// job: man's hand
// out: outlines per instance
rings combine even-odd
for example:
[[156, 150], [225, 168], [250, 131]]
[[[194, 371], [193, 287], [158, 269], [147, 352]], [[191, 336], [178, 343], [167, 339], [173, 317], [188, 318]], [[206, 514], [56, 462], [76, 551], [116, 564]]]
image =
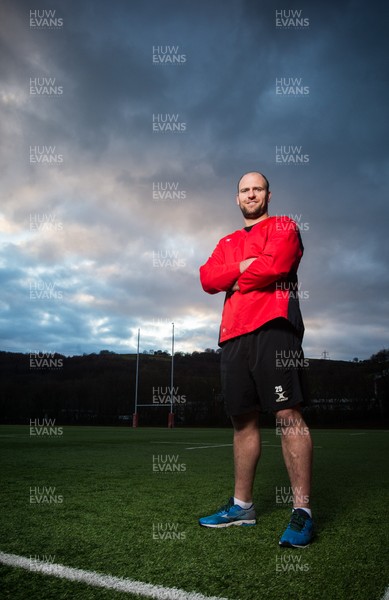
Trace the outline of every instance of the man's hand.
[[240, 262], [240, 272], [242, 273], [250, 266], [252, 262], [256, 260], [256, 257], [252, 257], [244, 260]]
[[[256, 257], [252, 257], [244, 260], [240, 262], [240, 272], [242, 273], [250, 266], [252, 262], [256, 260]], [[238, 282], [237, 280], [232, 287], [231, 290], [233, 292], [240, 291], [240, 290]]]

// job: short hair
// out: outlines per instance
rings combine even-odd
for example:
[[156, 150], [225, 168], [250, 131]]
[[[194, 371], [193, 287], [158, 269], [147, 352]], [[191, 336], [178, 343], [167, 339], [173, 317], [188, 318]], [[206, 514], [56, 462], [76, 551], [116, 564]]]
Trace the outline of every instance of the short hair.
[[258, 171], [259, 172], [249, 171], [251, 172], [244, 173], [240, 178], [238, 181], [237, 188], [238, 194], [239, 192], [239, 185], [242, 178], [246, 175], [250, 173], [255, 173], [260, 175], [261, 176], [262, 176], [266, 183], [267, 188], [267, 192], [269, 192], [270, 188], [270, 184], [269, 181], [266, 176], [262, 173]]

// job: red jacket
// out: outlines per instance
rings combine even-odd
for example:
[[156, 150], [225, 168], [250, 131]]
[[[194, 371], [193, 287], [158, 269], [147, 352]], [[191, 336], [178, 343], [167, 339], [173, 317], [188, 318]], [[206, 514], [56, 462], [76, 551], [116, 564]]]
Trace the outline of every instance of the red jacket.
[[[295, 222], [286, 216], [274, 216], [260, 221], [249, 230], [241, 229], [221, 239], [210, 257], [204, 265], [200, 267], [200, 278], [204, 290], [209, 293], [227, 292], [223, 310], [219, 340], [220, 345], [227, 340], [253, 331], [272, 319], [283, 317], [289, 320], [302, 338], [304, 328], [299, 306], [297, 276], [297, 269], [303, 253], [303, 248], [299, 230]], [[244, 272], [240, 274], [240, 261], [253, 257], [257, 258]], [[232, 293], [231, 288], [237, 280], [240, 290]]]

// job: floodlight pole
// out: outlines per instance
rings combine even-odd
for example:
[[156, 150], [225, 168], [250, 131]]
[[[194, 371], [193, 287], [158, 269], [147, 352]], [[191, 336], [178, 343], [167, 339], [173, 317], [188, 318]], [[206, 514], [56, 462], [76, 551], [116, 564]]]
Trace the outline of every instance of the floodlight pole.
[[135, 410], [133, 416], [133, 426], [135, 429], [138, 425], [138, 410], [137, 412], [138, 404], [138, 384], [139, 362], [139, 357], [140, 335], [140, 328], [138, 328], [137, 349], [136, 371], [135, 392]]

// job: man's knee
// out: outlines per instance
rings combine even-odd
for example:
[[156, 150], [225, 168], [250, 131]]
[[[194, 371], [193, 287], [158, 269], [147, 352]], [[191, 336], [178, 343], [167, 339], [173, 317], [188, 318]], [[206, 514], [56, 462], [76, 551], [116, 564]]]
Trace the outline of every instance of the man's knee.
[[283, 409], [278, 411], [274, 413], [276, 418], [276, 427], [281, 429], [282, 434], [289, 433], [308, 433], [309, 430], [302, 416], [301, 410], [299, 405], [288, 409]]

